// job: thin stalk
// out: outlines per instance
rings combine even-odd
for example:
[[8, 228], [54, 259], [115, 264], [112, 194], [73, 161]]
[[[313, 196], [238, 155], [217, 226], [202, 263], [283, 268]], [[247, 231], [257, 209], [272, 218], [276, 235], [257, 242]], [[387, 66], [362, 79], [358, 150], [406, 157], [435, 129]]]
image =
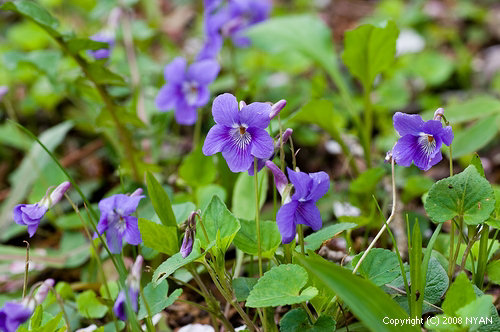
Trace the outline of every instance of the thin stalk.
[[263, 274], [262, 263], [261, 243], [260, 222], [260, 204], [258, 176], [258, 170], [257, 163], [258, 161], [256, 157], [254, 157], [254, 176], [255, 198], [256, 203], [255, 208], [255, 217], [256, 227], [257, 239], [258, 255], [258, 259], [259, 275], [261, 278]]
[[201, 108], [197, 116], [197, 120], [193, 131], [193, 139], [192, 148], [194, 149], [198, 146], [200, 138], [201, 131], [201, 127], [202, 119]]
[[280, 114], [278, 114], [279, 133], [279, 137], [280, 142], [279, 147], [280, 145], [280, 167], [282, 172], [284, 172], [285, 168], [285, 156], [284, 149], [283, 134], [283, 130], [280, 117]]
[[[111, 299], [111, 293], [108, 284], [106, 276], [104, 272], [103, 265], [101, 259], [94, 242], [85, 222], [82, 217], [76, 204], [72, 201], [66, 192], [64, 195], [78, 216], [81, 222], [85, 232], [90, 242], [97, 261], [99, 273], [104, 286], [104, 288], [109, 299]], [[112, 317], [116, 329], [119, 330], [118, 322], [113, 310], [111, 312]], [[89, 217], [90, 219], [90, 214]]]
[[142, 298], [144, 302], [146, 309], [147, 314], [146, 321], [146, 326], [148, 330], [149, 331], [153, 331], [155, 330], [154, 325], [152, 321], [152, 316], [149, 304], [144, 294], [142, 286], [139, 286], [140, 295]]
[[238, 302], [233, 301], [232, 297], [226, 290], [224, 286], [220, 281], [225, 280], [225, 276], [220, 277], [219, 279], [213, 270], [205, 260], [203, 262], [213, 281], [215, 285], [221, 294], [226, 300], [228, 302], [233, 306], [240, 315], [249, 329], [253, 332], [258, 332], [258, 329], [249, 317], [241, 307]]
[[470, 226], [468, 227], [469, 231], [468, 232], [469, 240], [463, 254], [462, 259], [460, 266], [459, 273], [464, 270], [465, 265], [467, 257], [468, 257], [471, 249], [473, 245], [477, 240], [480, 235], [481, 234], [477, 234], [477, 228], [474, 226]]
[[24, 241], [22, 242], [26, 243], [26, 253], [25, 266], [24, 277], [23, 290], [22, 297], [24, 298], [26, 295], [28, 281], [29, 269], [29, 252], [30, 246], [28, 241]]
[[458, 227], [459, 235], [457, 243], [457, 248], [456, 246], [455, 252], [453, 256], [452, 266], [451, 270], [453, 275], [455, 271], [455, 267], [456, 263], [459, 253], [462, 241], [463, 233], [463, 219], [461, 216], [459, 219], [459, 223]]
[[395, 179], [394, 164], [394, 160], [392, 157], [391, 162], [392, 188], [392, 201], [393, 201], [391, 213], [390, 215], [380, 230], [365, 251], [353, 270], [352, 274], [356, 274], [359, 268], [366, 257], [375, 244], [383, 233], [388, 227], [394, 218], [396, 213], [396, 209], [397, 197]]
[[298, 226], [299, 246], [300, 245], [302, 255], [305, 256], [304, 239], [303, 226], [304, 225], [300, 224]]
[[50, 287], [55, 296], [59, 306], [63, 314], [64, 319], [67, 326], [67, 330], [70, 331], [71, 331], [70, 321], [66, 312], [64, 308], [64, 304], [62, 299], [58, 293], [56, 291], [54, 287]]
[[[192, 265], [188, 265], [188, 269], [192, 275], [195, 281], [201, 289], [202, 293], [201, 295], [203, 296], [208, 306], [215, 308], [220, 306], [217, 301], [210, 292], [205, 285], [196, 270]], [[223, 316], [220, 311], [212, 310], [211, 317], [212, 323], [216, 331], [218, 330], [218, 326], [217, 319]], [[206, 311], [209, 312], [211, 311]]]

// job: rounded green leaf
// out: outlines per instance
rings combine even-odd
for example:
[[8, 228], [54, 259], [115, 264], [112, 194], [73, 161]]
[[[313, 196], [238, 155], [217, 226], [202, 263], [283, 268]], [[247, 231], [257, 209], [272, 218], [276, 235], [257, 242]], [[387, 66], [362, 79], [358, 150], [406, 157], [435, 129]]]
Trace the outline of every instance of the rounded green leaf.
[[464, 222], [469, 225], [477, 225], [487, 220], [493, 211], [495, 206], [495, 196], [492, 188], [488, 181], [479, 174], [475, 166], [471, 165], [465, 169], [462, 173], [446, 178], [435, 183], [430, 190], [424, 206], [430, 218], [435, 222], [442, 223], [455, 217], [459, 217], [463, 218]]
[[302, 288], [306, 285], [308, 277], [306, 270], [300, 266], [293, 264], [284, 264], [272, 268], [272, 269], [264, 274], [250, 292], [246, 305], [248, 307], [265, 307], [285, 305], [289, 305], [310, 300], [317, 295], [318, 291], [315, 287], [308, 287], [301, 292]]

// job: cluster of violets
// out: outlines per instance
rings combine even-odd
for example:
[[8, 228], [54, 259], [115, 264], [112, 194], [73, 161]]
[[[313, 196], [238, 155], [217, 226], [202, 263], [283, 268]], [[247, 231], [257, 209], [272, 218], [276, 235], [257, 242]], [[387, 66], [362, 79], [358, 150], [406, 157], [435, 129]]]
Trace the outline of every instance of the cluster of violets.
[[204, 20], [205, 40], [203, 48], [197, 56], [195, 62], [188, 66], [186, 58], [178, 57], [165, 66], [164, 75], [166, 83], [159, 91], [155, 101], [156, 107], [161, 111], [174, 111], [175, 118], [178, 123], [184, 125], [193, 125], [197, 120], [197, 109], [207, 104], [210, 98], [209, 86], [217, 77], [220, 67], [216, 59], [226, 37], [230, 38], [236, 47], [247, 47], [251, 41], [244, 35], [245, 30], [250, 26], [265, 20], [269, 15], [271, 8], [271, 2], [267, 0], [204, 0]]

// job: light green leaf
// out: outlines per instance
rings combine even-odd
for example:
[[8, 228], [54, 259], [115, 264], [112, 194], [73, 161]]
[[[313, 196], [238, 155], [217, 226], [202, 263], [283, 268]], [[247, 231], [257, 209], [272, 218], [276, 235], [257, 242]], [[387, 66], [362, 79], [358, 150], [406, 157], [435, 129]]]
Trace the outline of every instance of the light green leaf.
[[85, 38], [73, 38], [67, 41], [67, 46], [70, 53], [75, 53], [75, 54], [81, 51], [92, 50], [97, 50], [107, 48], [109, 47], [108, 43], [100, 42]]
[[[456, 123], [466, 122], [478, 119], [489, 118], [496, 114], [500, 114], [500, 100], [491, 95], [479, 95], [467, 100], [456, 102], [445, 107], [445, 114], [448, 121], [453, 124]], [[425, 118], [431, 118], [435, 110], [430, 110], [432, 111], [425, 112], [423, 116]]]
[[97, 298], [95, 293], [91, 290], [87, 290], [77, 296], [76, 301], [78, 311], [86, 318], [102, 318], [108, 312], [108, 307], [101, 303]]
[[305, 269], [298, 265], [292, 264], [284, 264], [274, 267], [262, 276], [250, 292], [246, 305], [248, 307], [264, 307], [285, 305], [289, 305], [310, 300], [317, 295], [318, 291], [315, 287], [308, 287], [301, 292], [302, 288], [306, 285], [308, 277]]
[[146, 180], [148, 191], [149, 196], [153, 205], [154, 209], [157, 214], [163, 225], [168, 226], [173, 226], [177, 227], [176, 219], [173, 212], [171, 203], [169, 198], [167, 194], [161, 185], [152, 174], [148, 172], [146, 176]]
[[[481, 325], [485, 323], [480, 318], [490, 317], [490, 308], [493, 303], [493, 297], [490, 295], [484, 295], [479, 297], [457, 310], [456, 312], [459, 317], [462, 317], [463, 321], [462, 326], [468, 326], [470, 331], [477, 331]], [[476, 318], [476, 320], [473, 319]]]
[[216, 174], [216, 168], [213, 161], [213, 158], [205, 156], [202, 152], [202, 146], [201, 144], [191, 151], [182, 162], [179, 169], [179, 175], [189, 186], [196, 187], [212, 183], [215, 178]]
[[200, 250], [200, 240], [195, 240], [193, 245], [193, 249], [190, 255], [185, 258], [183, 258], [180, 252], [172, 256], [165, 261], [154, 271], [152, 279], [155, 285], [158, 285], [165, 279], [177, 270], [182, 267], [194, 261], [203, 256], [205, 252], [202, 254]]
[[232, 215], [225, 205], [218, 196], [214, 196], [203, 214], [202, 219], [203, 225], [207, 233], [208, 241], [198, 218], [196, 227], [197, 231], [196, 234], [196, 238], [200, 240], [202, 247], [206, 249], [215, 244], [217, 248], [223, 252], [226, 252], [240, 228], [240, 223], [238, 219]]
[[96, 62], [92, 62], [87, 64], [87, 70], [88, 74], [93, 81], [99, 84], [108, 85], [122, 86], [126, 86], [124, 79], [119, 75], [113, 72], [106, 67], [101, 64]]
[[[256, 256], [258, 253], [258, 248], [256, 242], [257, 236], [255, 220], [248, 220], [240, 219], [240, 228], [234, 239], [234, 243], [237, 248], [250, 255]], [[275, 221], [260, 221], [261, 247], [261, 251], [262, 257], [269, 258], [273, 257], [274, 253], [281, 243], [281, 237]]]
[[144, 245], [159, 252], [164, 253], [171, 256], [179, 252], [179, 246], [177, 238], [177, 233], [178, 229], [177, 226], [165, 226], [143, 218], [139, 218], [138, 223], [140, 232]]
[[456, 132], [453, 144], [453, 158], [456, 159], [465, 155], [478, 151], [494, 139], [497, 135], [500, 122], [500, 118], [489, 118], [491, 117], [477, 121], [474, 125]]
[[355, 29], [345, 33], [345, 45], [342, 57], [343, 61], [346, 65], [353, 76], [360, 80], [365, 89], [370, 89], [377, 75], [381, 73], [390, 67], [394, 61], [396, 46], [396, 41], [399, 31], [396, 25], [393, 21], [389, 21], [384, 27], [377, 27], [373, 25], [362, 25]]
[[411, 55], [410, 61], [412, 65], [408, 65], [408, 70], [417, 78], [424, 81], [428, 86], [436, 86], [445, 82], [451, 75], [453, 73], [454, 67], [453, 59], [437, 51], [430, 50]]
[[444, 313], [450, 316], [456, 316], [458, 310], [469, 303], [475, 300], [476, 296], [473, 288], [466, 274], [462, 272], [457, 276], [455, 280], [451, 285], [446, 294], [446, 298], [443, 302], [442, 307]]
[[[232, 210], [234, 215], [238, 218], [247, 219], [251, 219], [255, 218], [255, 192], [254, 177], [249, 175], [245, 171], [239, 174], [234, 187], [232, 202]], [[258, 173], [259, 195], [259, 206], [262, 207], [266, 200], [266, 196], [268, 187], [268, 177], [267, 170], [263, 169]]]
[[196, 194], [198, 205], [203, 212], [210, 202], [213, 196], [217, 195], [222, 201], [226, 201], [226, 190], [222, 187], [218, 185], [212, 184], [196, 188]]
[[369, 169], [361, 174], [353, 181], [351, 183], [349, 188], [350, 192], [363, 195], [369, 194], [374, 192], [379, 181], [384, 177], [385, 171], [382, 167], [377, 167]]
[[[316, 250], [321, 247], [322, 243], [334, 237], [338, 234], [346, 230], [351, 229], [358, 225], [354, 223], [338, 223], [336, 224], [325, 227], [318, 231], [304, 238], [305, 247], [304, 247], [306, 252], [309, 250]], [[300, 251], [300, 246], [296, 246], [296, 251]]]
[[500, 285], [500, 260], [494, 260], [490, 262], [489, 262], [487, 266], [487, 273], [490, 280], [492, 282], [498, 285]]
[[240, 277], [232, 280], [232, 284], [234, 291], [235, 296], [238, 302], [246, 301], [250, 293], [250, 292], [257, 283], [258, 279], [256, 278]]
[[[165, 279], [161, 283], [155, 286], [153, 282], [150, 282], [143, 290], [144, 297], [145, 297], [150, 310], [151, 317], [158, 313], [175, 302], [182, 292], [182, 288], [176, 289], [169, 297], [168, 292], [168, 283]], [[138, 315], [138, 320], [145, 318], [148, 314], [144, 300], [144, 299], [141, 295], [140, 299], [140, 303]]]
[[[380, 286], [391, 282], [401, 274], [399, 263], [396, 253], [386, 249], [378, 248], [373, 248], [368, 254], [358, 269], [360, 275], [376, 284], [374, 285]], [[361, 252], [352, 259], [352, 266], [355, 266], [363, 254], [365, 252]]]
[[[385, 293], [379, 288], [372, 283], [357, 276], [352, 275], [351, 271], [320, 258], [304, 257], [299, 256], [297, 259], [309, 272], [317, 277], [322, 283], [339, 297], [350, 309], [353, 314], [362, 322], [371, 329], [378, 332], [392, 331], [396, 332], [401, 331], [400, 327], [382, 323], [385, 317], [396, 319], [405, 319], [409, 318], [402, 308]], [[419, 328], [405, 325], [406, 331], [419, 331]]]
[[336, 71], [337, 61], [332, 42], [331, 32], [329, 28], [322, 20], [315, 16], [311, 15], [287, 15], [289, 16], [276, 17], [254, 26], [249, 29], [246, 33], [252, 40], [254, 46], [265, 50], [272, 53], [287, 52], [298, 52], [315, 61], [321, 65], [328, 71]]
[[479, 174], [475, 167], [471, 165], [466, 168], [463, 172], [448, 178], [436, 182], [431, 188], [424, 205], [426, 211], [430, 218], [435, 222], [444, 222], [457, 216], [462, 217], [465, 223], [469, 225], [477, 225], [487, 220], [490, 216], [495, 206], [495, 198], [493, 190], [488, 181]]
[[196, 210], [196, 205], [191, 202], [187, 202], [183, 203], [175, 204], [172, 205], [172, 209], [176, 219], [177, 224], [180, 224], [187, 220], [187, 219], [191, 213], [192, 212]]

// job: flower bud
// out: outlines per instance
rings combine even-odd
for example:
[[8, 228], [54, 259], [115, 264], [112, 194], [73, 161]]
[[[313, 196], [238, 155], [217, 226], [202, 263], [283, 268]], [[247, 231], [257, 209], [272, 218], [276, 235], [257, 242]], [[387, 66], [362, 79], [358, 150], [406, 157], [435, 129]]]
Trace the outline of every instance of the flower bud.
[[180, 250], [180, 252], [183, 258], [186, 258], [192, 252], [193, 246], [194, 231], [189, 225], [186, 229], [185, 234]]
[[134, 263], [131, 268], [130, 275], [130, 286], [133, 288], [138, 290], [140, 287], [140, 282], [142, 270], [142, 266], [144, 261], [143, 257], [140, 255], [138, 255]]
[[271, 171], [273, 174], [276, 187], [281, 196], [283, 196], [284, 192], [285, 189], [288, 183], [288, 181], [285, 175], [273, 162], [268, 160], [265, 164]]
[[130, 193], [130, 197], [137, 196], [141, 196], [143, 192], [143, 189], [141, 188], [136, 189], [131, 195]]
[[270, 115], [270, 119], [272, 119], [277, 116], [280, 112], [286, 105], [287, 104], [286, 100], [283, 99], [272, 105], [271, 111], [269, 117]]
[[49, 208], [51, 208], [61, 200], [66, 192], [71, 186], [71, 184], [69, 181], [65, 181], [53, 190], [49, 197]]
[[432, 119], [436, 120], [441, 121], [442, 117], [444, 114], [444, 110], [443, 108], [439, 108], [435, 111], [434, 116], [434, 118]]
[[40, 304], [44, 301], [48, 294], [48, 293], [55, 283], [54, 279], [49, 278], [44, 281], [39, 287], [37, 292], [34, 297], [36, 304]]

